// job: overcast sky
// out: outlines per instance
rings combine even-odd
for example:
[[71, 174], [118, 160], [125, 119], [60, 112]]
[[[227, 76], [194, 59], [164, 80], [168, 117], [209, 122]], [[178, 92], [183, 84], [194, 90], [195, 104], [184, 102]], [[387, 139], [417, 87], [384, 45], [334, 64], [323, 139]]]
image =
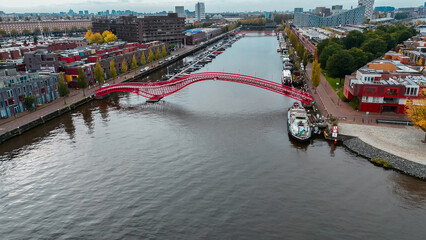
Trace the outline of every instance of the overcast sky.
[[[197, 1], [183, 0], [0, 0], [0, 10], [9, 13], [15, 12], [19, 13], [26, 12], [54, 12], [67, 11], [72, 8], [76, 13], [80, 10], [88, 10], [91, 12], [103, 11], [108, 9], [123, 10], [132, 10], [138, 12], [147, 12], [174, 11], [174, 5], [183, 6], [190, 11], [194, 11], [194, 6]], [[279, 11], [292, 10], [296, 7], [302, 7], [306, 9], [314, 8], [316, 6], [323, 6], [330, 7], [337, 4], [343, 5], [346, 9], [357, 5], [358, 0], [204, 0], [206, 12], [245, 11], [271, 11], [275, 10]], [[423, 5], [426, 0], [376, 0], [374, 6], [413, 7]]]

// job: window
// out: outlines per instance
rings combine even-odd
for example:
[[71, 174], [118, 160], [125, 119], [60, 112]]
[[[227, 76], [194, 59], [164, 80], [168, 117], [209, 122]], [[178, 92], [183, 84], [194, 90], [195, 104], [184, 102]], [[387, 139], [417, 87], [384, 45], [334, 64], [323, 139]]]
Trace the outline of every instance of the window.
[[20, 95], [19, 97], [19, 101], [22, 102], [26, 101], [25, 100], [25, 95]]
[[364, 90], [364, 94], [367, 94], [372, 95], [376, 94], [376, 87], [366, 87]]
[[7, 100], [8, 106], [13, 105], [14, 105], [14, 99], [12, 98], [10, 98]]
[[398, 89], [394, 88], [387, 88], [385, 91], [385, 95], [397, 95], [398, 93]]

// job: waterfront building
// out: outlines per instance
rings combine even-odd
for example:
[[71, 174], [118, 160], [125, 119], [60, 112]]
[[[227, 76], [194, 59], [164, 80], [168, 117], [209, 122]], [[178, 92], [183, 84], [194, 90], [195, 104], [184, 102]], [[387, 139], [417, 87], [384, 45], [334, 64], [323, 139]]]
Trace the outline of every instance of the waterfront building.
[[185, 18], [180, 17], [175, 13], [168, 13], [168, 16], [151, 16], [137, 17], [133, 15], [127, 16], [122, 16], [116, 19], [109, 19], [103, 18], [93, 21], [92, 26], [92, 32], [101, 32], [108, 30], [114, 33], [119, 39], [130, 42], [145, 42], [160, 41], [170, 43], [181, 43], [184, 37], [185, 25]]
[[343, 92], [346, 98], [350, 100], [358, 97], [359, 103], [359, 110], [365, 112], [386, 112], [405, 113], [405, 107], [407, 99], [417, 99], [422, 98], [422, 93], [426, 93], [426, 78], [424, 73], [415, 68], [402, 63], [405, 59], [396, 57], [395, 60], [375, 60], [369, 63], [365, 66], [359, 69], [352, 75], [346, 76]]
[[197, 2], [195, 5], [195, 17], [197, 21], [201, 21], [205, 19], [205, 4], [202, 2]]
[[334, 14], [328, 17], [322, 17], [318, 16], [308, 13], [295, 13], [294, 18], [294, 25], [297, 27], [329, 27], [351, 25], [358, 25], [363, 23], [364, 19], [365, 10], [365, 6], [361, 6], [353, 9], [340, 12], [341, 13]]
[[31, 95], [35, 98], [35, 104], [44, 104], [52, 101], [58, 98], [57, 88], [58, 80], [58, 74], [46, 74], [32, 73], [18, 72], [14, 69], [7, 69], [5, 70], [0, 70], [0, 118], [8, 118], [26, 110], [26, 108], [24, 104], [25, 98]]
[[358, 6], [365, 6], [365, 18], [370, 19], [372, 19], [373, 12], [374, 0], [358, 0]]
[[303, 13], [303, 8], [294, 8], [294, 13]]
[[13, 29], [17, 30], [20, 34], [25, 29], [33, 32], [37, 29], [44, 32], [44, 29], [49, 29], [49, 31], [54, 31], [56, 28], [60, 30], [73, 29], [71, 28], [76, 27], [79, 29], [85, 28], [86, 29], [92, 26], [92, 20], [51, 20], [47, 21], [4, 21], [0, 22], [0, 30], [6, 31], [9, 35]]
[[179, 14], [178, 15], [178, 17], [186, 17], [184, 6], [175, 6], [175, 13]]
[[27, 71], [35, 72], [36, 71], [57, 72], [58, 70], [59, 64], [57, 55], [45, 49], [38, 49], [38, 50], [30, 52], [25, 53], [24, 56], [24, 60], [26, 67]]

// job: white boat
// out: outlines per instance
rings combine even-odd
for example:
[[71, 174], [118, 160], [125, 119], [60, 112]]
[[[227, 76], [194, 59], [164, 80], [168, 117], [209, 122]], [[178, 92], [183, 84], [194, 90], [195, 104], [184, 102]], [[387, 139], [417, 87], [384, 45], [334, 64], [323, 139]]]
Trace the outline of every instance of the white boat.
[[296, 140], [300, 142], [305, 142], [309, 140], [312, 134], [312, 130], [310, 124], [309, 118], [308, 118], [306, 110], [297, 102], [295, 102], [292, 107], [289, 108], [288, 113], [288, 128], [290, 136], [291, 136]]
[[282, 84], [284, 85], [291, 86], [292, 82], [292, 75], [290, 70], [286, 69], [285, 68], [282, 72]]

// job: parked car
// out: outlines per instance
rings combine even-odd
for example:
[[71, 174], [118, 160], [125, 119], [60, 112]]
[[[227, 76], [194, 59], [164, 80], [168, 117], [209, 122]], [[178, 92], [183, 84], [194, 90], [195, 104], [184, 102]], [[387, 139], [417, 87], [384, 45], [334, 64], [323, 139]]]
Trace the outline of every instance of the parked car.
[[143, 72], [149, 70], [149, 69], [148, 65], [147, 67], [140, 69], [140, 72]]
[[163, 64], [163, 61], [159, 61], [159, 64]]
[[107, 83], [106, 83], [101, 86], [102, 87], [107, 87], [111, 85]]

